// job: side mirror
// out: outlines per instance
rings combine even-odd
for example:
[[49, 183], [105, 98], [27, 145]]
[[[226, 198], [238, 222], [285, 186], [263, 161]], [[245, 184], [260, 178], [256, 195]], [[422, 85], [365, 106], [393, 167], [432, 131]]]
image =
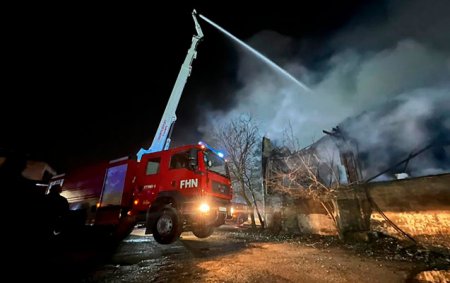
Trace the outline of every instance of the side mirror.
[[195, 149], [191, 149], [189, 152], [189, 164], [190, 168], [195, 169], [197, 169], [198, 163], [198, 159], [197, 155], [198, 151]]

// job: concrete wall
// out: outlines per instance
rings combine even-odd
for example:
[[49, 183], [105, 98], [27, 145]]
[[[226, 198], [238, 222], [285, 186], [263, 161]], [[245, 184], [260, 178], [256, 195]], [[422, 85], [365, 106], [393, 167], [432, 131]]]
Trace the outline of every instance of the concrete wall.
[[339, 237], [345, 240], [367, 240], [367, 234], [370, 230], [370, 217], [372, 210], [365, 191], [357, 188], [353, 186], [354, 187], [341, 187], [337, 192], [333, 200]]
[[[439, 175], [384, 182], [379, 182], [345, 188], [338, 192], [333, 202], [341, 238], [351, 238], [352, 234], [364, 234], [370, 230], [384, 233], [402, 239], [406, 239], [398, 232], [371, 206], [366, 194], [366, 189], [371, 199], [392, 222], [405, 232], [415, 239], [417, 243], [431, 249], [450, 254], [450, 174]], [[294, 200], [278, 195], [268, 195], [267, 200], [267, 209], [268, 227], [288, 233], [325, 234], [337, 234], [336, 226], [321, 204], [315, 200]]]
[[330, 235], [337, 235], [337, 230], [334, 222], [322, 205], [318, 201], [311, 199], [301, 199], [282, 206], [283, 201], [281, 196], [270, 196], [269, 201], [270, 205], [266, 209], [266, 214], [268, 227], [275, 232], [279, 232], [293, 234], [307, 234]]
[[323, 214], [315, 213], [317, 214], [297, 214], [297, 224], [301, 233], [306, 234], [331, 235], [336, 235], [337, 231], [336, 227], [333, 221], [329, 215]]
[[[389, 219], [401, 229], [414, 238], [418, 243], [427, 247], [440, 250], [450, 251], [450, 174], [414, 178], [387, 182], [371, 183], [367, 185], [370, 196], [377, 205]], [[394, 228], [387, 223], [381, 215], [374, 210], [371, 217], [371, 230], [379, 231], [397, 237], [402, 237]]]

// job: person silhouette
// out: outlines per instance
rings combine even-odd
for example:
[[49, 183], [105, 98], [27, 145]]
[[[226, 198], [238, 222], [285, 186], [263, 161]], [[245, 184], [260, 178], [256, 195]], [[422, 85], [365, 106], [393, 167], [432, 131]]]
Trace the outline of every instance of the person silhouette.
[[41, 226], [40, 224], [43, 202], [44, 194], [41, 194], [35, 184], [35, 182], [24, 177], [22, 173], [26, 167], [27, 161], [25, 156], [14, 152], [0, 152], [0, 157], [1, 161], [0, 168], [0, 187], [5, 194], [10, 194], [10, 198], [20, 198], [21, 206], [26, 209], [20, 209], [18, 212], [18, 219], [25, 220], [32, 218], [35, 220], [31, 221], [26, 229], [24, 228], [25, 231], [32, 231], [36, 234]]
[[47, 215], [47, 222], [49, 230], [50, 237], [54, 237], [59, 235], [64, 227], [64, 223], [67, 219], [66, 218], [69, 211], [69, 205], [68, 201], [65, 197], [61, 196], [62, 188], [59, 184], [55, 184], [50, 187], [49, 192], [45, 197], [45, 203]]
[[[6, 199], [13, 200], [20, 200], [20, 209], [15, 209], [14, 225], [18, 227], [14, 230], [16, 242], [17, 254], [27, 254], [27, 259], [39, 266], [41, 262], [47, 262], [42, 260], [42, 255], [45, 251], [47, 235], [46, 222], [44, 211], [44, 195], [36, 186], [35, 182], [24, 177], [22, 174], [26, 167], [27, 163], [27, 156], [11, 150], [5, 151], [0, 150], [0, 189], [6, 194]], [[12, 205], [18, 208], [17, 203], [12, 202]]]

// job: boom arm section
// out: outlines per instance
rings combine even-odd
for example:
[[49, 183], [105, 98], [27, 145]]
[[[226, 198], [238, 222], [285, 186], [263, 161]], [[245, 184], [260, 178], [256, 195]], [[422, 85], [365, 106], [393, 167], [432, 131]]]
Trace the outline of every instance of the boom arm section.
[[193, 10], [192, 14], [197, 34], [192, 37], [192, 42], [181, 68], [172, 91], [155, 136], [151, 145], [148, 149], [141, 148], [137, 154], [137, 160], [140, 161], [143, 155], [149, 153], [156, 152], [168, 149], [171, 141], [170, 137], [173, 129], [174, 124], [177, 118], [176, 115], [176, 110], [184, 88], [188, 78], [190, 75], [192, 67], [191, 65], [197, 54], [196, 49], [199, 43], [203, 37], [203, 33], [196, 17], [197, 11]]

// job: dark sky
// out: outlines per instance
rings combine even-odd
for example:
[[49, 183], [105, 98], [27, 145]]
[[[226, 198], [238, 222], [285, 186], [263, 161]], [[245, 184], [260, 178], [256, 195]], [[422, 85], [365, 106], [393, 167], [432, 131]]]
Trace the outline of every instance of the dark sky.
[[[73, 7], [22, 7], [13, 11], [14, 19], [7, 25], [12, 34], [7, 80], [13, 86], [2, 91], [2, 108], [13, 113], [2, 112], [0, 146], [18, 150], [49, 162], [59, 171], [85, 163], [103, 159], [111, 159], [134, 153], [142, 146], [149, 147], [190, 42], [194, 31], [191, 13], [193, 8], [225, 28], [239, 38], [245, 40], [263, 30], [271, 30], [297, 38], [314, 38], [318, 45], [336, 30], [345, 25], [369, 9], [382, 10], [382, 5], [367, 6], [367, 1], [316, 1], [296, 1], [295, 5], [273, 1], [257, 7], [241, 7], [235, 4], [193, 5], [172, 3], [158, 7], [129, 6]], [[192, 75], [189, 79], [178, 108], [178, 120], [175, 125], [174, 136], [175, 143], [182, 139], [184, 126], [197, 123], [199, 107], [203, 102], [216, 108], [225, 107], [231, 102], [224, 98], [221, 89], [235, 83], [237, 54], [236, 47], [205, 22], [201, 21], [205, 37], [198, 50], [198, 59], [194, 62]], [[317, 55], [312, 50], [309, 64], [313, 64]]]

